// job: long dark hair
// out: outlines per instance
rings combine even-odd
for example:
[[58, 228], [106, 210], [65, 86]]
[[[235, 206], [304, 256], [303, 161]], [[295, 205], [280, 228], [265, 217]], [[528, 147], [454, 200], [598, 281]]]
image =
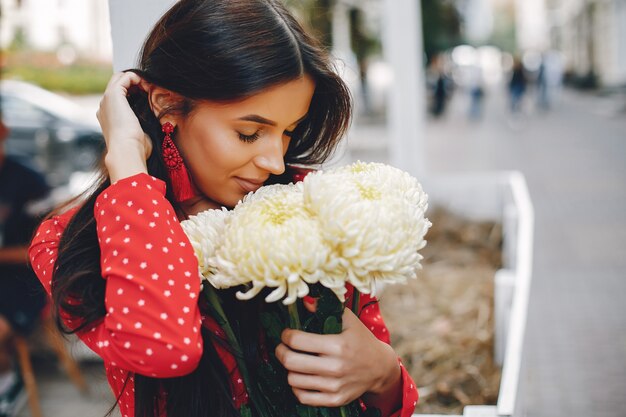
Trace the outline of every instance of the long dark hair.
[[[153, 149], [159, 150], [163, 139], [159, 117], [174, 112], [184, 116], [189, 115], [198, 101], [205, 100], [229, 102], [246, 98], [275, 85], [297, 79], [306, 74], [314, 80], [316, 86], [307, 117], [295, 130], [285, 158], [286, 164], [319, 164], [328, 158], [349, 126], [352, 106], [349, 91], [334, 70], [330, 59], [318, 42], [308, 35], [278, 0], [180, 0], [156, 24], [144, 44], [138, 68], [133, 70], [149, 82], [177, 93], [182, 99], [156, 116], [151, 111], [147, 94], [142, 91], [134, 91], [128, 99], [144, 130], [152, 140]], [[52, 294], [58, 327], [65, 333], [79, 332], [105, 316], [105, 281], [101, 278], [100, 253], [93, 211], [96, 198], [110, 183], [103, 168], [101, 179], [88, 194], [62, 234], [52, 284]], [[234, 416], [239, 414], [232, 402], [228, 374], [212, 344], [210, 332], [203, 331], [204, 351], [198, 368], [189, 375], [175, 378], [155, 379], [135, 374], [135, 417], [155, 417], [163, 408], [169, 417]], [[243, 341], [246, 361], [255, 369], [259, 327], [257, 311], [262, 307], [258, 302], [238, 302], [228, 291], [221, 296], [231, 320], [241, 326], [240, 334], [250, 338]], [[166, 182], [166, 197], [180, 214], [180, 209], [172, 193], [172, 186], [159, 151], [154, 151], [147, 161], [148, 173]], [[80, 320], [75, 327], [68, 328], [60, 318], [60, 310]], [[272, 182], [290, 181], [288, 170], [283, 176], [271, 178]]]

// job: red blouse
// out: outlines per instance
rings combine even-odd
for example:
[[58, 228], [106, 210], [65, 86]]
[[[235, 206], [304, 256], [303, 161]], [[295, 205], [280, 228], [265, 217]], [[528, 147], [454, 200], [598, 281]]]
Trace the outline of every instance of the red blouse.
[[[160, 378], [180, 376], [193, 372], [202, 356], [203, 342], [199, 329], [202, 325], [223, 337], [223, 331], [211, 317], [201, 315], [197, 302], [199, 294], [198, 264], [190, 243], [183, 231], [171, 205], [165, 198], [165, 183], [146, 174], [139, 174], [114, 183], [97, 197], [94, 213], [101, 252], [101, 266], [103, 277], [107, 282], [105, 296], [106, 315], [89, 329], [79, 332], [78, 337], [103, 359], [108, 380], [124, 417], [134, 417], [134, 373]], [[31, 244], [29, 255], [34, 270], [49, 294], [51, 290], [51, 278], [61, 235], [76, 209], [42, 222]], [[233, 399], [237, 407], [249, 400], [233, 356], [218, 343], [213, 343], [231, 376]], [[376, 337], [387, 343], [391, 341], [376, 302], [365, 309], [359, 318]], [[415, 384], [402, 365], [403, 397], [402, 407], [392, 416], [411, 417], [418, 398]], [[363, 294], [360, 301], [362, 306], [371, 301], [372, 297]], [[68, 319], [68, 325], [72, 327], [72, 320]]]

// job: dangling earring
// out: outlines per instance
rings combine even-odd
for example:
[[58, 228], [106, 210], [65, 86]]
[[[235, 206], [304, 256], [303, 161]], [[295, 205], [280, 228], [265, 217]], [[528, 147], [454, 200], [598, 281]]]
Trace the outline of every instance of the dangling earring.
[[162, 124], [162, 131], [166, 134], [162, 143], [162, 154], [163, 160], [167, 168], [173, 188], [173, 194], [177, 201], [181, 202], [189, 199], [197, 195], [192, 184], [191, 179], [185, 166], [182, 158], [171, 137], [171, 134], [174, 130], [174, 126], [169, 122]]

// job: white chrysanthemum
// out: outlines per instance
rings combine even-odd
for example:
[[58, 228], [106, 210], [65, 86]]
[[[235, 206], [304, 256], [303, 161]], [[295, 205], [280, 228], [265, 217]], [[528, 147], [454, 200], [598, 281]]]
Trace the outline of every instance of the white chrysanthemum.
[[225, 238], [223, 244], [217, 251], [216, 257], [218, 269], [217, 275], [224, 275], [227, 279], [238, 280], [240, 284], [252, 284], [251, 288], [245, 293], [236, 293], [239, 299], [249, 299], [255, 296], [265, 287], [275, 288], [266, 298], [266, 302], [273, 302], [283, 298], [283, 304], [291, 304], [299, 297], [303, 297], [308, 294], [309, 288], [307, 284], [315, 283], [322, 278], [323, 266], [328, 262], [329, 249], [324, 243], [317, 222], [303, 206], [302, 184], [266, 186], [247, 196], [234, 209], [225, 229]]
[[331, 260], [326, 266], [327, 273], [334, 270], [333, 276], [341, 275], [361, 292], [370, 293], [374, 291], [375, 280], [391, 283], [403, 282], [408, 278], [413, 278], [420, 267], [422, 256], [417, 252], [425, 246], [424, 237], [431, 223], [424, 216], [427, 198], [417, 182], [409, 179], [403, 171], [377, 164], [359, 163], [332, 171], [309, 174], [304, 181], [305, 203], [320, 222], [324, 238], [331, 247]]
[[221, 210], [215, 209], [206, 210], [181, 222], [181, 226], [191, 243], [199, 264], [199, 273], [202, 279], [207, 279], [215, 288], [227, 288], [237, 284], [227, 281], [219, 281], [214, 274], [216, 271], [214, 258], [217, 248], [223, 240], [226, 221], [230, 214], [224, 207]]
[[345, 175], [354, 178], [367, 178], [367, 181], [377, 183], [384, 189], [386, 194], [396, 194], [405, 198], [413, 205], [423, 212], [426, 212], [428, 198], [417, 179], [408, 173], [392, 166], [386, 164], [373, 162], [369, 163], [358, 161], [352, 164], [332, 169], [325, 172], [326, 175]]

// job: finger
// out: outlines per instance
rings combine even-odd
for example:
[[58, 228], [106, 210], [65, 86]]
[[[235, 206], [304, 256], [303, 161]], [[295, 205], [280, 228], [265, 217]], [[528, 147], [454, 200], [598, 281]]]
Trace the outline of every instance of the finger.
[[150, 84], [144, 79], [139, 75], [133, 72], [127, 72], [124, 74], [128, 75], [130, 84], [128, 87], [130, 89], [134, 88], [134, 89], [143, 91], [144, 92], [148, 92], [150, 87]]
[[328, 376], [341, 376], [340, 372], [343, 371], [341, 364], [336, 360], [332, 358], [326, 358], [305, 353], [295, 352], [285, 345], [281, 343], [276, 347], [275, 352], [276, 357], [279, 361], [288, 371], [300, 373]]
[[117, 72], [112, 75], [105, 89], [106, 90], [110, 90], [113, 86], [117, 84], [121, 78], [126, 74], [122, 72]]
[[313, 391], [306, 390], [302, 390], [298, 388], [292, 388], [295, 395], [302, 404], [311, 406], [324, 407], [339, 407], [349, 403], [349, 399], [342, 393], [332, 393], [332, 394]]
[[342, 317], [342, 330], [346, 330], [352, 327], [356, 324], [358, 323], [362, 323], [358, 317], [354, 314], [350, 308], [345, 308]]
[[123, 88], [127, 92], [131, 87], [136, 86], [140, 88], [143, 81], [141, 77], [136, 74], [132, 72], [125, 72], [119, 81], [119, 86]]
[[111, 78], [106, 88], [105, 97], [107, 92], [115, 91], [122, 91], [125, 96], [130, 87], [134, 85], [140, 85], [143, 79], [136, 74], [132, 72], [120, 72], [114, 74]]
[[150, 89], [151, 85], [151, 84], [144, 79], [142, 78], [140, 83], [138, 85], [144, 92], [148, 93]]
[[343, 340], [339, 335], [325, 334], [322, 335], [293, 329], [285, 329], [281, 335], [281, 341], [286, 345], [293, 350], [314, 354], [330, 356], [340, 355], [343, 348]]
[[336, 393], [341, 392], [343, 385], [339, 379], [316, 375], [305, 374], [294, 372], [288, 372], [288, 382], [291, 387], [306, 390], [311, 390], [328, 393]]

